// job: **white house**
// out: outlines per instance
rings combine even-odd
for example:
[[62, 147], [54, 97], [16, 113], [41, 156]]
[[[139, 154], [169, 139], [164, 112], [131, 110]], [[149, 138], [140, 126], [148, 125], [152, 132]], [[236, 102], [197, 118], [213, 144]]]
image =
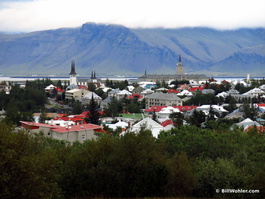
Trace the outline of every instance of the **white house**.
[[242, 95], [246, 95], [252, 97], [256, 97], [261, 96], [265, 94], [265, 92], [259, 88], [254, 88], [252, 89], [247, 92], [242, 94]]
[[50, 92], [56, 88], [57, 87], [52, 84], [50, 85], [45, 88], [45, 92]]
[[221, 97], [225, 98], [229, 95], [225, 92], [220, 92], [222, 93], [219, 93], [215, 96], [217, 97]]
[[253, 126], [261, 126], [259, 123], [248, 118], [246, 119], [241, 122], [236, 124], [237, 126], [242, 127], [243, 127], [244, 130], [248, 129], [248, 127]]
[[231, 95], [235, 95], [239, 94], [239, 91], [235, 89], [231, 89], [225, 93], [227, 93], [227, 94]]
[[68, 120], [70, 121], [66, 121], [61, 119], [56, 120], [50, 119], [52, 120], [45, 120], [45, 122], [46, 124], [55, 125], [63, 127], [67, 127], [73, 125], [75, 125], [75, 122]]
[[264, 91], [265, 91], [265, 84], [264, 84], [259, 87], [259, 88]]
[[88, 93], [81, 98], [81, 103], [82, 105], [86, 105], [89, 104], [92, 98], [92, 95], [94, 100], [98, 105], [101, 103], [102, 99], [101, 97], [96, 94], [97, 93], [91, 92], [89, 91]]
[[198, 83], [198, 81], [193, 80], [189, 80], [189, 83], [191, 87], [198, 87], [202, 84]]
[[213, 111], [219, 114], [226, 113], [227, 113], [229, 112], [222, 107], [218, 105], [203, 105], [201, 106], [196, 108], [196, 111], [201, 111], [205, 112], [206, 115], [208, 115], [211, 108], [213, 109]]
[[160, 118], [169, 118], [170, 114], [179, 112], [181, 111], [177, 108], [171, 107], [173, 106], [167, 106], [169, 107], [162, 108], [162, 110], [157, 113], [157, 116]]
[[142, 96], [146, 96], [150, 94], [154, 93], [154, 91], [150, 89], [147, 89], [145, 90], [140, 93]]
[[125, 96], [129, 96], [133, 94], [132, 93], [126, 90], [120, 90], [122, 91], [118, 91], [116, 94], [116, 97], [117, 99], [121, 99]]
[[123, 129], [127, 129], [129, 125], [128, 124], [127, 122], [119, 121], [117, 123], [113, 124], [107, 124], [105, 125], [114, 130], [115, 130], [119, 127], [121, 127]]
[[133, 132], [138, 133], [141, 129], [141, 128], [145, 127], [147, 129], [152, 131], [152, 135], [156, 138], [157, 138], [160, 132], [160, 131], [164, 130], [164, 127], [155, 121], [148, 117], [144, 119], [132, 126], [129, 130], [131, 132]]
[[186, 90], [184, 90], [182, 91], [176, 95], [180, 96], [193, 96], [193, 95], [190, 91]]
[[131, 92], [136, 88], [133, 86], [127, 86], [128, 90]]

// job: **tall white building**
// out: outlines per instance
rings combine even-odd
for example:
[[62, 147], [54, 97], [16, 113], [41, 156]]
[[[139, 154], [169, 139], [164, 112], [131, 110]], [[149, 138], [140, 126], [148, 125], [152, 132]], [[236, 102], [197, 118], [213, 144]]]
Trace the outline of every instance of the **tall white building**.
[[77, 75], [75, 71], [75, 63], [73, 60], [71, 63], [71, 72], [69, 73], [70, 77], [70, 85], [77, 85], [77, 81], [76, 76]]

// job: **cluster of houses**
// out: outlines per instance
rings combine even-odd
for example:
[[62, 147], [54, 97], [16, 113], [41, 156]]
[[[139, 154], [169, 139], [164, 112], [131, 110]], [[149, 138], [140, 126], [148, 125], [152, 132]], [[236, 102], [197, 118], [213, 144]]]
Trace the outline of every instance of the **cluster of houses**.
[[[52, 120], [47, 120], [44, 124], [36, 122], [21, 122], [22, 126], [33, 132], [37, 132], [42, 131], [47, 136], [55, 139], [66, 140], [70, 142], [79, 141], [81, 143], [88, 139], [96, 139], [99, 132], [100, 133], [106, 133], [103, 124], [115, 131], [119, 127], [122, 131], [121, 136], [128, 132], [138, 132], [143, 126], [147, 129], [150, 129], [154, 137], [158, 137], [160, 132], [169, 130], [174, 127], [174, 123], [170, 119], [170, 115], [173, 113], [179, 113], [183, 114], [185, 118], [192, 116], [194, 111], [202, 111], [207, 116], [211, 109], [218, 114], [214, 117], [218, 118], [218, 115], [226, 114], [226, 118], [241, 118], [242, 122], [236, 124], [246, 130], [254, 126], [261, 129], [261, 133], [265, 130], [263, 127], [265, 120], [260, 119], [256, 121], [253, 121], [248, 118], [243, 121], [243, 112], [240, 112], [240, 108], [229, 114], [227, 110], [223, 106], [215, 105], [187, 106], [183, 106], [183, 99], [191, 97], [189, 96], [180, 98], [177, 94], [185, 91], [183, 84], [176, 92], [171, 92], [175, 89], [162, 89], [155, 90], [156, 87], [153, 83], [141, 82], [141, 86], [135, 89], [130, 86], [130, 89], [126, 90], [113, 89], [107, 88], [109, 90], [107, 99], [103, 100], [94, 93], [87, 90], [84, 86], [80, 88], [74, 88], [74, 91], [79, 90], [79, 96], [72, 97], [82, 102], [91, 100], [92, 95], [99, 103], [101, 107], [108, 105], [110, 98], [115, 97], [119, 99], [126, 97], [129, 99], [136, 98], [139, 100], [145, 99], [146, 104], [146, 108], [143, 110], [142, 117], [133, 119], [133, 113], [131, 113], [131, 118], [126, 118], [121, 116], [116, 118], [101, 118], [101, 125], [86, 124], [85, 119], [87, 112], [83, 112], [82, 114], [66, 116], [60, 115], [54, 116]], [[257, 96], [264, 97], [264, 91], [263, 87], [253, 89], [242, 95], [250, 97]], [[194, 87], [187, 85], [184, 86], [189, 89], [187, 91], [192, 95], [199, 91], [201, 92], [205, 90], [209, 93], [209, 89], [204, 89], [203, 83], [202, 85]], [[238, 96], [240, 95], [236, 90], [232, 89], [225, 93], [222, 93], [224, 98], [229, 95], [234, 96]], [[265, 113], [265, 104], [255, 104], [261, 114]], [[153, 114], [156, 114], [156, 121], [152, 119]], [[151, 90], [150, 88], [152, 84], [153, 88]], [[73, 90], [67, 90], [73, 93]], [[184, 119], [184, 125], [187, 124]], [[116, 120], [118, 122], [112, 122]], [[82, 92], [84, 93], [82, 97]]]
[[[220, 115], [226, 115], [226, 118], [241, 118], [242, 123], [237, 124], [245, 129], [250, 126], [263, 126], [264, 120], [257, 121], [243, 120], [243, 114], [240, 110], [240, 108], [229, 114], [224, 105], [212, 105], [190, 106], [183, 106], [183, 102], [189, 99], [198, 93], [204, 94], [215, 93], [214, 89], [206, 89], [206, 80], [189, 80], [189, 84], [181, 84], [176, 90], [174, 85], [170, 84], [173, 80], [168, 81], [169, 88], [157, 88], [157, 83], [145, 81], [137, 82], [137, 87], [130, 85], [124, 90], [108, 88], [100, 79], [96, 78], [95, 70], [93, 71], [90, 79], [77, 81], [74, 62], [71, 64], [70, 83], [65, 91], [52, 85], [45, 88], [45, 92], [52, 92], [56, 90], [57, 94], [61, 94], [65, 92], [65, 98], [79, 101], [83, 105], [89, 104], [92, 98], [99, 104], [101, 109], [109, 104], [112, 98], [121, 99], [125, 97], [129, 99], [145, 100], [145, 106], [140, 117], [134, 118], [133, 112], [129, 118], [120, 117], [116, 118], [101, 118], [101, 125], [87, 124], [84, 119], [87, 113], [85, 112], [79, 115], [69, 115], [71, 116], [57, 115], [53, 116], [51, 120], [47, 120], [44, 124], [37, 121], [33, 122], [29, 122], [21, 121], [22, 127], [26, 128], [33, 132], [38, 132], [42, 131], [46, 136], [57, 139], [66, 140], [70, 142], [78, 141], [83, 142], [88, 139], [93, 139], [97, 137], [98, 133], [106, 133], [103, 124], [114, 130], [118, 128], [122, 129], [122, 134], [130, 131], [137, 132], [144, 126], [152, 131], [153, 136], [157, 137], [162, 130], [168, 130], [175, 127], [170, 118], [171, 113], [180, 113], [184, 115], [184, 119], [193, 115], [194, 110], [201, 111], [207, 116], [212, 109], [216, 114], [216, 118]], [[231, 81], [232, 89], [226, 92], [219, 93], [216, 97], [223, 97], [232, 96], [237, 99], [250, 98], [256, 97], [265, 98], [265, 85], [252, 89], [245, 93], [241, 94], [233, 88], [238, 83], [248, 86], [247, 82], [241, 81]], [[101, 88], [109, 96], [104, 100], [94, 92], [88, 90], [87, 83], [93, 83], [96, 88]], [[256, 104], [261, 115], [265, 112], [265, 104]], [[151, 119], [155, 113], [157, 120]]]

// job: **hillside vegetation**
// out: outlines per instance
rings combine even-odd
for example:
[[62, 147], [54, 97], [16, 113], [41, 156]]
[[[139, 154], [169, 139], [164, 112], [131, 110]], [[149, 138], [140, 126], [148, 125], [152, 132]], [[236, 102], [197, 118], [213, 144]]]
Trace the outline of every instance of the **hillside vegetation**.
[[[264, 165], [265, 159], [265, 134], [257, 134], [255, 129], [246, 133], [239, 129], [231, 130], [223, 126], [215, 130], [203, 129], [192, 126], [184, 126], [161, 133], [158, 139], [152, 137], [151, 132], [143, 128], [139, 134], [128, 133], [123, 136], [109, 136], [104, 134], [96, 140], [87, 140], [84, 144], [76, 143], [70, 145], [63, 141], [53, 140], [40, 135], [30, 135], [25, 132], [0, 123], [0, 198], [80, 198], [103, 197], [186, 197], [204, 197], [255, 198], [264, 198], [265, 184], [265, 169]], [[261, 193], [251, 194], [227, 194], [217, 193], [215, 189], [248, 189], [259, 190]]]

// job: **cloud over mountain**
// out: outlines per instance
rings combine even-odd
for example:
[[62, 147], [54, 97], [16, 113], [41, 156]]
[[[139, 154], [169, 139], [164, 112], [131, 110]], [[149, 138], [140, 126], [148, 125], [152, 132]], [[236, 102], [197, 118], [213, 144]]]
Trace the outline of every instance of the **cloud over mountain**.
[[265, 74], [265, 64], [264, 60], [265, 54], [264, 48], [265, 44], [265, 29], [244, 29], [220, 31], [207, 28], [185, 28], [173, 29], [153, 28], [145, 29], [127, 28], [123, 26], [88, 23], [78, 28], [61, 29], [42, 31], [16, 35], [0, 35], [0, 69], [2, 73], [11, 74], [41, 74], [46, 75], [53, 74], [68, 75], [71, 60], [75, 58], [77, 74], [84, 75], [90, 75], [92, 70], [96, 70], [97, 74], [106, 75], [138, 75], [143, 74], [146, 69], [150, 73], [175, 73], [175, 67], [180, 53], [186, 73], [197, 73], [245, 75], [246, 72], [260, 75]]

